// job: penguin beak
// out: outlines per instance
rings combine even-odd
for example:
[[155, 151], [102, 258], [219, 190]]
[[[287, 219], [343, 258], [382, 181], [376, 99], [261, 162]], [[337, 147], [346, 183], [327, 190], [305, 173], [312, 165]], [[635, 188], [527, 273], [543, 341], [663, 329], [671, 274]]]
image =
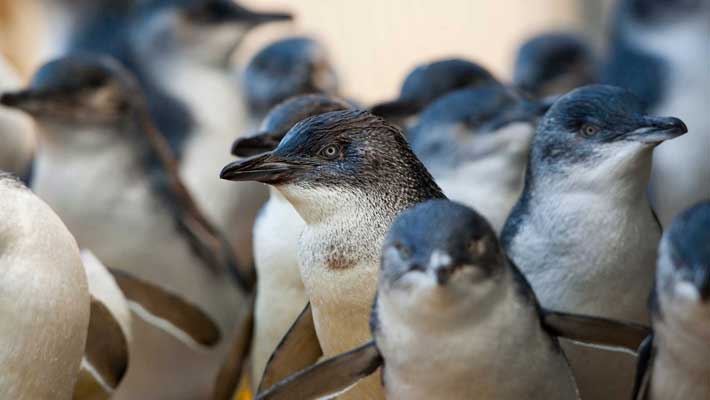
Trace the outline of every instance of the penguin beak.
[[23, 90], [19, 91], [5, 93], [0, 96], [0, 104], [6, 107], [13, 108], [24, 111], [31, 114], [38, 111], [39, 107], [38, 107], [42, 102], [42, 96], [31, 90]]
[[684, 122], [677, 118], [671, 117], [658, 117], [646, 116], [641, 118], [640, 127], [627, 135], [627, 140], [637, 141], [645, 144], [656, 145], [664, 141], [672, 139], [687, 133], [688, 129]]
[[208, 0], [196, 3], [193, 7], [187, 9], [187, 14], [191, 19], [208, 23], [246, 23], [252, 26], [270, 22], [285, 21], [290, 20], [294, 17], [289, 13], [281, 12], [256, 12], [246, 8], [238, 4], [232, 0]]
[[393, 101], [385, 102], [377, 104], [371, 108], [371, 113], [378, 116], [388, 119], [393, 118], [402, 118], [414, 115], [421, 111], [422, 107], [418, 102], [410, 100], [398, 99]]
[[274, 150], [280, 142], [282, 135], [278, 135], [268, 132], [262, 132], [253, 136], [235, 139], [231, 149], [231, 154], [237, 157], [249, 157]]
[[275, 185], [287, 183], [293, 180], [296, 172], [301, 169], [299, 166], [288, 162], [282, 158], [273, 154], [272, 151], [242, 160], [235, 161], [224, 167], [220, 174], [221, 179], [233, 181], [255, 181]]

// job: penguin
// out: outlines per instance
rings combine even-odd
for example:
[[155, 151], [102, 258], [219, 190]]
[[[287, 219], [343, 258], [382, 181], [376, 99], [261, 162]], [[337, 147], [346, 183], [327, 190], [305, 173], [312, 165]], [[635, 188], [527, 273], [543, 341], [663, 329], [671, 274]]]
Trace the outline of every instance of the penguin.
[[643, 344], [640, 357], [634, 400], [645, 400], [710, 399], [710, 383], [707, 379], [709, 372], [707, 360], [710, 355], [708, 340], [710, 333], [709, 301], [710, 297], [710, 201], [706, 200], [684, 211], [675, 218], [662, 237], [659, 247], [656, 279], [651, 302], [653, 333]]
[[565, 315], [542, 309], [526, 279], [504, 253], [492, 228], [480, 214], [462, 205], [445, 200], [432, 200], [405, 210], [392, 224], [382, 250], [377, 297], [372, 311], [371, 324], [374, 342], [324, 362], [280, 384], [262, 395], [261, 399], [297, 398], [308, 399], [334, 391], [381, 367], [387, 399], [579, 399], [572, 372], [558, 341], [561, 325], [572, 326], [589, 339], [594, 336], [606, 343], [636, 348], [649, 331], [647, 327], [579, 316]]
[[650, 191], [652, 202], [663, 225], [669, 224], [675, 214], [710, 196], [710, 161], [706, 156], [706, 151], [710, 146], [710, 119], [706, 116], [710, 99], [710, 47], [707, 40], [710, 35], [710, 1], [694, 1], [670, 2], [656, 0], [625, 0], [620, 1], [613, 17], [612, 25], [603, 77], [603, 82], [629, 89], [645, 101], [648, 112], [659, 115], [678, 115], [689, 127], [689, 134], [661, 145], [655, 150]]
[[[626, 89], [606, 85], [591, 85], [574, 90], [557, 100], [540, 121], [531, 146], [523, 192], [505, 224], [501, 236], [505, 250], [529, 280], [544, 307], [563, 311], [641, 323], [649, 322], [644, 301], [651, 289], [657, 245], [661, 235], [661, 229], [645, 193], [648, 182], [654, 147], [666, 140], [674, 139], [688, 131], [686, 125], [677, 118], [645, 115], [641, 100]], [[625, 398], [630, 396], [634, 359], [625, 354], [563, 343], [576, 376], [582, 398], [589, 399]]]
[[72, 53], [88, 52], [105, 54], [115, 57], [135, 75], [146, 97], [152, 117], [161, 133], [165, 135], [178, 163], [180, 175], [211, 223], [217, 225], [228, 237], [237, 251], [238, 260], [247, 266], [252, 263], [251, 244], [253, 223], [259, 208], [266, 199], [267, 193], [261, 186], [253, 184], [229, 185], [219, 181], [214, 172], [229, 160], [229, 154], [223, 150], [232, 143], [234, 130], [241, 133], [259, 122], [249, 114], [238, 80], [233, 79], [229, 58], [247, 33], [254, 27], [264, 23], [290, 20], [292, 15], [285, 13], [263, 13], [252, 11], [230, 0], [146, 0], [138, 2], [131, 13], [106, 32], [105, 25], [98, 24], [98, 33], [86, 29], [83, 35], [76, 35], [71, 47]]
[[568, 32], [546, 32], [527, 39], [519, 48], [515, 57], [512, 82], [514, 86], [538, 98], [563, 94], [579, 87], [599, 82], [599, 62], [595, 53], [590, 44], [579, 34]]
[[[0, 398], [24, 400], [37, 399], [71, 398], [84, 399], [88, 397], [75, 396], [74, 387], [81, 370], [88, 368], [95, 372], [96, 379], [114, 388], [124, 375], [128, 360], [125, 337], [116, 320], [91, 296], [76, 241], [57, 215], [12, 174], [0, 171], [0, 244], [4, 250], [0, 260], [3, 276], [0, 286], [3, 296], [0, 307], [3, 311], [3, 323], [0, 327], [0, 363], [2, 370], [0, 377]], [[100, 337], [105, 345], [104, 352], [92, 352], [87, 344]], [[82, 362], [86, 351], [87, 360]]]
[[[36, 146], [36, 132], [31, 119], [25, 115], [12, 109], [0, 106], [0, 141], [3, 145], [0, 149], [0, 170], [9, 172], [21, 177], [26, 184], [30, 182], [32, 162]], [[17, 73], [2, 55], [0, 55], [0, 92], [20, 88], [21, 80]]]
[[261, 119], [275, 106], [289, 98], [298, 95], [317, 94], [337, 95], [339, 87], [337, 75], [326, 50], [320, 43], [308, 37], [296, 36], [278, 40], [261, 49], [249, 62], [242, 76], [242, 84], [244, 88], [246, 100], [251, 114]]
[[[256, 389], [269, 358], [286, 332], [299, 315], [308, 301], [300, 276], [297, 256], [298, 240], [305, 226], [304, 222], [288, 201], [278, 190], [271, 188], [269, 199], [261, 210], [254, 227], [254, 245], [255, 265], [258, 276], [255, 305], [255, 322], [251, 354], [252, 382]], [[242, 156], [270, 151], [276, 147], [284, 135], [299, 121], [311, 116], [350, 108], [348, 103], [333, 96], [321, 95], [304, 95], [291, 98], [276, 106], [265, 118], [257, 135], [236, 140], [232, 149], [233, 154]]]
[[[43, 133], [37, 157], [33, 189], [57, 211], [82, 246], [90, 249], [108, 265], [181, 295], [204, 310], [215, 321], [222, 332], [230, 332], [246, 312], [251, 284], [247, 268], [237, 264], [229, 244], [202, 214], [181, 182], [169, 148], [152, 124], [138, 86], [127, 71], [116, 62], [106, 57], [79, 55], [52, 61], [39, 69], [27, 90], [3, 94], [0, 103], [26, 111], [33, 117]], [[213, 349], [206, 349], [198, 343], [178, 339], [138, 319], [133, 328], [134, 345], [131, 349], [132, 362], [124, 382], [116, 393], [115, 398], [190, 398], [207, 396], [226, 348], [224, 341]]]
[[408, 137], [415, 153], [432, 174], [448, 198], [460, 202], [477, 210], [486, 217], [496, 231], [500, 232], [510, 211], [517, 201], [522, 191], [529, 147], [538, 117], [544, 113], [546, 106], [521, 95], [511, 88], [500, 85], [486, 85], [482, 87], [456, 90], [439, 98], [421, 112], [417, 122], [409, 131]]
[[497, 82], [496, 78], [486, 69], [480, 65], [463, 59], [454, 58], [434, 61], [430, 63], [421, 64], [408, 74], [403, 83], [398, 98], [376, 104], [371, 109], [372, 113], [392, 120], [401, 126], [405, 126], [417, 119], [416, 115], [434, 100], [451, 91], [467, 87], [474, 87]]
[[[331, 356], [370, 341], [368, 321], [376, 285], [379, 253], [387, 228], [397, 214], [410, 206], [429, 199], [444, 197], [432, 177], [412, 152], [401, 129], [362, 109], [330, 112], [305, 119], [294, 126], [273, 151], [228, 164], [221, 172], [222, 179], [238, 181], [245, 180], [259, 181], [276, 187], [292, 205], [306, 224], [298, 245], [298, 260], [301, 276], [312, 311], [306, 309], [302, 315], [312, 319], [318, 341], [325, 356]], [[382, 388], [376, 377], [370, 377], [349, 391], [341, 398], [383, 398]], [[294, 333], [303, 334], [293, 328], [281, 343]]]

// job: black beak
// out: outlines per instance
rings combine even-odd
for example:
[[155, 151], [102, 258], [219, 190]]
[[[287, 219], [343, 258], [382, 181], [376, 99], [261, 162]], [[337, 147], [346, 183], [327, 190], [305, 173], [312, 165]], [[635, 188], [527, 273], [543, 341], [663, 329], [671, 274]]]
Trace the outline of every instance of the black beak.
[[11, 92], [5, 93], [0, 96], [0, 104], [10, 108], [14, 108], [26, 111], [31, 111], [29, 105], [35, 101], [37, 97], [33, 91], [29, 90], [20, 90], [22, 91]]
[[233, 181], [255, 181], [270, 184], [281, 184], [290, 181], [298, 167], [289, 163], [277, 156], [269, 152], [245, 159], [232, 162], [223, 168], [220, 174], [221, 179]]
[[256, 25], [272, 22], [289, 21], [293, 19], [292, 14], [285, 12], [261, 12], [253, 11], [242, 6], [231, 0], [227, 0], [223, 9], [221, 11], [222, 17], [225, 22], [232, 21], [236, 21], [247, 22]]
[[262, 132], [250, 137], [236, 139], [233, 144], [231, 150], [231, 154], [238, 157], [249, 157], [274, 150], [280, 142], [281, 136], [277, 136], [267, 132]]
[[667, 140], [673, 139], [688, 132], [688, 128], [680, 119], [673, 117], [656, 117], [646, 116], [641, 119], [639, 128], [632, 132], [626, 138], [648, 144], [653, 144], [655, 145]]
[[398, 99], [393, 101], [385, 102], [377, 104], [371, 108], [371, 113], [386, 119], [395, 118], [402, 118], [411, 116], [417, 114], [423, 107], [418, 102], [402, 99]]
[[256, 12], [246, 8], [238, 4], [232, 0], [205, 0], [187, 9], [188, 16], [194, 20], [209, 23], [222, 23], [239, 22], [257, 25], [270, 22], [285, 21], [293, 19], [292, 14], [280, 12]]

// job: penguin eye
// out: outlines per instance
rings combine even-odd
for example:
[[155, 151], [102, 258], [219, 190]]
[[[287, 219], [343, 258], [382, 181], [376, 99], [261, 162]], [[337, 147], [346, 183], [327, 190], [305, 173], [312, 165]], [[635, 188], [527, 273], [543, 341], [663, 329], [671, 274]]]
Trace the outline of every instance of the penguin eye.
[[600, 129], [598, 126], [591, 124], [585, 124], [580, 128], [580, 133], [585, 137], [592, 137], [597, 134]]
[[339, 146], [335, 144], [331, 144], [326, 146], [319, 152], [325, 158], [329, 160], [333, 160], [335, 159], [339, 156], [340, 152], [340, 146]]
[[411, 252], [407, 246], [406, 246], [402, 243], [398, 241], [393, 244], [393, 246], [397, 251], [402, 259], [404, 260], [408, 260], [411, 256]]

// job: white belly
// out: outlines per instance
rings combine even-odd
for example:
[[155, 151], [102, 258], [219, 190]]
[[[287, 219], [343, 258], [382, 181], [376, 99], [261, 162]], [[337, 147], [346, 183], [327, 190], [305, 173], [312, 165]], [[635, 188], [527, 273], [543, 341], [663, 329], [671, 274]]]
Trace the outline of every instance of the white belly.
[[308, 300], [301, 280], [297, 256], [298, 241], [305, 225], [301, 218], [289, 203], [276, 192], [272, 192], [271, 196], [260, 213], [254, 227], [254, 255], [258, 278], [257, 283], [257, 294], [255, 306], [255, 322], [251, 356], [252, 368], [252, 382], [257, 385], [269, 358], [284, 335], [306, 305]]

